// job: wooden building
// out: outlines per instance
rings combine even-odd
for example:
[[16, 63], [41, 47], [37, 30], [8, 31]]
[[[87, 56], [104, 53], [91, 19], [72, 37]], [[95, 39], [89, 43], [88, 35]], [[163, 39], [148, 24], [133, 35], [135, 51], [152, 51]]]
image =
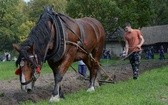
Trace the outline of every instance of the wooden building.
[[150, 47], [153, 46], [155, 50], [155, 52], [159, 52], [157, 51], [159, 50], [161, 45], [164, 47], [164, 51], [167, 52], [168, 46], [168, 25], [162, 25], [158, 26], [144, 27], [143, 28], [142, 26], [141, 31], [144, 37], [145, 41], [143, 47], [144, 51], [145, 50]]
[[122, 53], [123, 52], [124, 44], [123, 36], [124, 32], [124, 30], [120, 27], [118, 27], [114, 32], [110, 33], [107, 34], [106, 38], [106, 42], [105, 49], [110, 50], [113, 57], [114, 56], [119, 56], [121, 52]]

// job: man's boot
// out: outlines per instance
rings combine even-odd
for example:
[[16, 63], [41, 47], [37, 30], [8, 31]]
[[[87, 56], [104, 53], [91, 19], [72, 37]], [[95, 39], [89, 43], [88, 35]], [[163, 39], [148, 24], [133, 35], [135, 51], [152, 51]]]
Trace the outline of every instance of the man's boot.
[[133, 73], [133, 78], [135, 81], [138, 77], [138, 70], [134, 70]]

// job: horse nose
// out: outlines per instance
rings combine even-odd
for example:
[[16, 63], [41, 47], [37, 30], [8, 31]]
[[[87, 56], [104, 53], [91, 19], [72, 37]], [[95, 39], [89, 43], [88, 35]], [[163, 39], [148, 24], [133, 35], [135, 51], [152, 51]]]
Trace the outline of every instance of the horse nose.
[[32, 89], [27, 89], [27, 93], [31, 93], [32, 91]]
[[26, 85], [27, 94], [28, 93], [30, 93], [32, 91], [33, 87], [33, 83], [32, 82]]
[[28, 93], [32, 92], [32, 91], [34, 87], [32, 83], [30, 83], [26, 85], [21, 85], [21, 90], [27, 92]]

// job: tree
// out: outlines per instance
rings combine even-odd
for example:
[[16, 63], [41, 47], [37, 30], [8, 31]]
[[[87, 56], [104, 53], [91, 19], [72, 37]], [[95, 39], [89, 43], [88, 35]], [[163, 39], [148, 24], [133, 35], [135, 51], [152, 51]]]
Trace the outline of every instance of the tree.
[[21, 0], [1, 0], [0, 3], [0, 46], [1, 44], [0, 49], [0, 51], [4, 50], [8, 50], [12, 48], [12, 43], [17, 41], [18, 39], [18, 28], [17, 28], [24, 20], [24, 16], [22, 12], [22, 8], [24, 7], [24, 2]]
[[116, 29], [117, 27], [122, 26], [126, 22], [131, 22], [134, 27], [136, 28], [153, 25], [157, 25], [168, 24], [168, 0], [68, 0], [67, 8], [66, 10], [68, 14], [72, 17], [77, 18], [81, 17], [88, 16], [96, 18], [102, 22], [106, 30], [106, 32], [110, 32]]
[[30, 21], [37, 22], [38, 18], [39, 20], [40, 15], [43, 11], [44, 7], [49, 6], [54, 6], [54, 10], [57, 12], [65, 13], [65, 10], [67, 2], [66, 0], [31, 0], [28, 4], [27, 8], [30, 20]]
[[127, 21], [131, 22], [133, 26], [137, 28], [146, 26], [159, 25], [168, 24], [168, 0], [116, 0], [117, 3], [119, 8], [122, 10], [122, 15], [120, 17], [120, 24], [122, 24], [126, 21]]
[[151, 25], [161, 25], [168, 24], [168, 14], [167, 16], [168, 12], [168, 0], [151, 0], [151, 5], [152, 3], [151, 7], [154, 13], [154, 14], [151, 20]]
[[75, 18], [79, 18], [87, 16], [92, 17], [97, 19], [102, 23], [106, 30], [107, 31], [114, 30], [115, 27], [117, 27], [118, 15], [119, 14], [121, 14], [121, 12], [119, 8], [117, 6], [116, 2], [113, 0], [69, 0], [68, 4], [67, 5], [66, 11], [71, 17]]

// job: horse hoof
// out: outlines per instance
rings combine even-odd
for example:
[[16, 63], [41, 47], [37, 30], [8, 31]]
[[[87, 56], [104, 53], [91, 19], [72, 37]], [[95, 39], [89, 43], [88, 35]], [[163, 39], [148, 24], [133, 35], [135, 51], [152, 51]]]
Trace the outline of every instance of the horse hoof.
[[55, 95], [57, 96], [51, 96], [50, 100], [48, 101], [51, 103], [55, 102], [59, 102], [60, 100], [59, 95]]
[[87, 91], [88, 92], [94, 92], [95, 91], [94, 87], [90, 87]]
[[95, 87], [100, 87], [100, 85], [98, 81], [95, 82]]

